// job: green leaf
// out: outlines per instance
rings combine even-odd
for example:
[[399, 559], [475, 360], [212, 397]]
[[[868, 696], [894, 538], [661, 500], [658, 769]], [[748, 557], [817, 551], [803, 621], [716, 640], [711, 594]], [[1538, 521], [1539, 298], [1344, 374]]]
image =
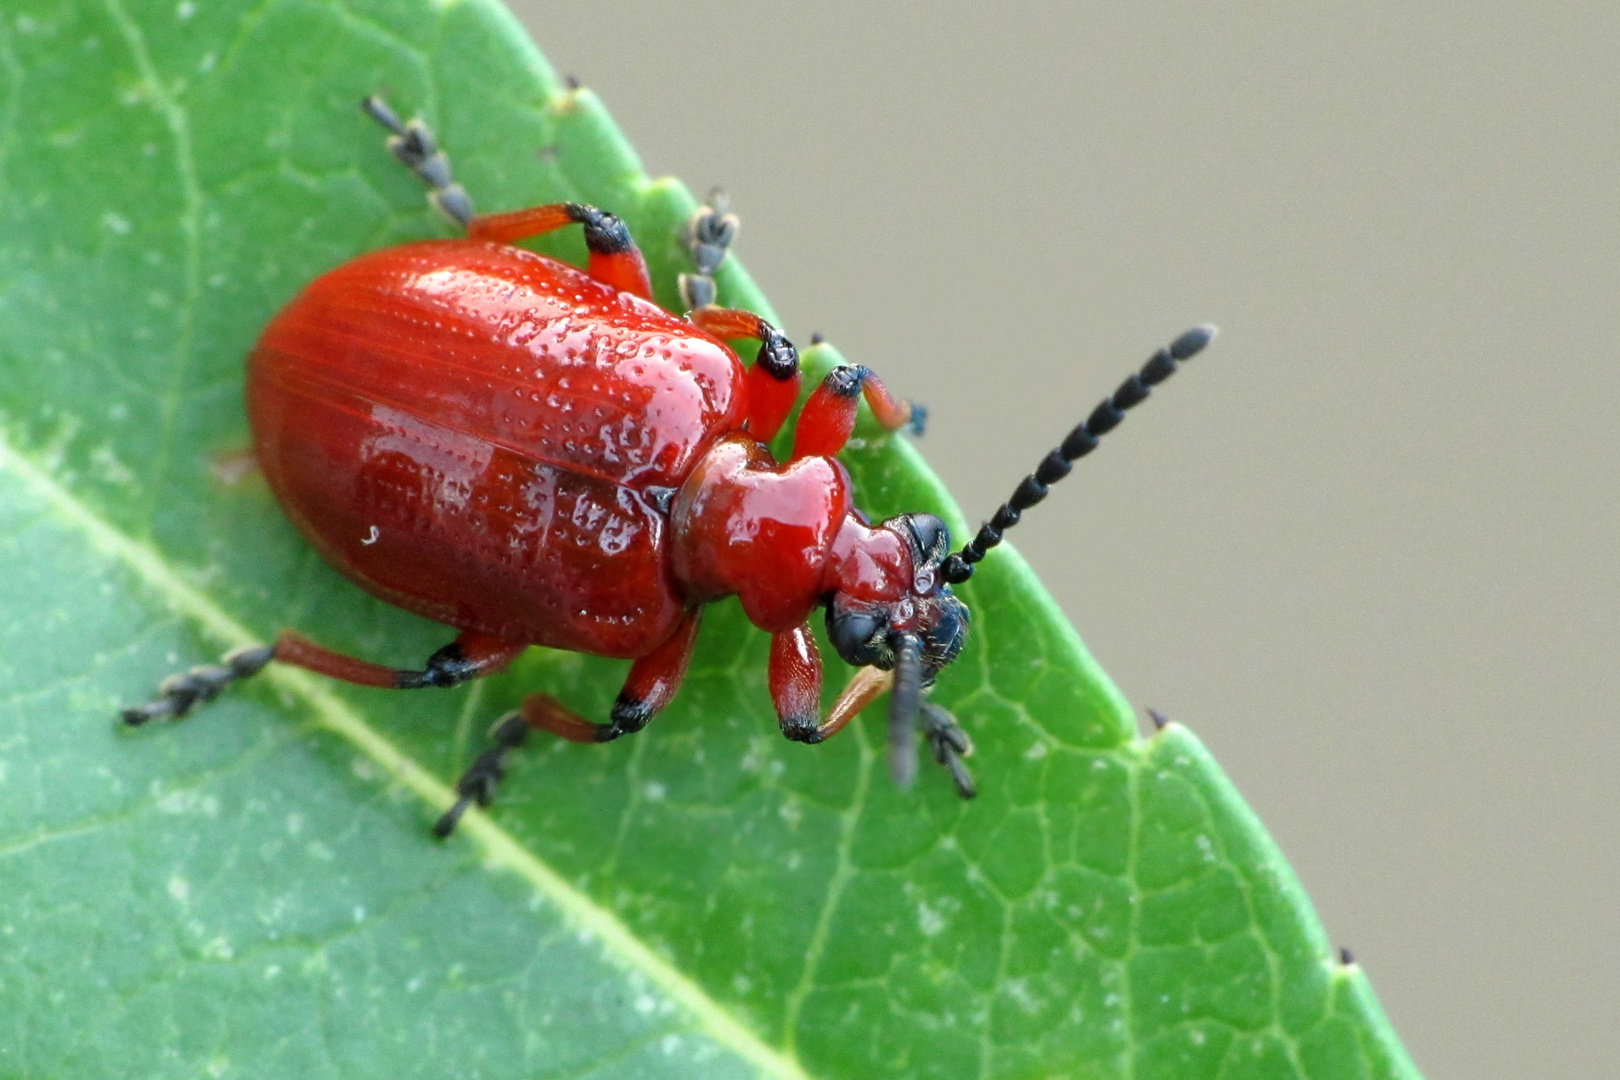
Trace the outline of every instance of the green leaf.
[[[567, 89], [491, 0], [9, 0], [0, 19], [0, 610], [0, 1074], [18, 1076], [1070, 1077], [1416, 1077], [1357, 967], [1339, 965], [1282, 858], [1193, 736], [1174, 725], [1148, 738], [1021, 561], [1002, 548], [962, 592], [976, 614], [972, 643], [938, 691], [975, 738], [982, 797], [964, 805], [936, 769], [901, 793], [882, 775], [881, 723], [868, 718], [820, 748], [789, 744], [777, 736], [762, 677], [765, 643], [730, 602], [714, 606], [684, 693], [647, 733], [604, 748], [537, 740], [517, 758], [498, 805], [441, 845], [427, 831], [492, 718], [537, 687], [599, 715], [614, 695], [625, 664], [535, 650], [505, 677], [455, 692], [396, 694], [341, 686], [275, 669], [181, 724], [124, 734], [112, 718], [169, 673], [291, 624], [358, 655], [407, 665], [444, 643], [448, 632], [368, 598], [320, 563], [253, 476], [231, 482], [221, 464], [246, 447], [240, 361], [266, 319], [308, 279], [358, 252], [447, 231], [355, 104], [373, 90], [433, 123], [470, 192], [488, 210], [581, 198], [625, 215], [648, 255], [663, 304], [672, 305], [690, 196], [676, 181], [650, 181], [592, 94]], [[846, 455], [867, 511], [958, 513], [908, 443], [876, 438]], [[723, 272], [724, 299], [767, 311], [741, 266]], [[577, 236], [546, 249], [577, 260]], [[837, 359], [826, 346], [807, 357], [818, 370]]]

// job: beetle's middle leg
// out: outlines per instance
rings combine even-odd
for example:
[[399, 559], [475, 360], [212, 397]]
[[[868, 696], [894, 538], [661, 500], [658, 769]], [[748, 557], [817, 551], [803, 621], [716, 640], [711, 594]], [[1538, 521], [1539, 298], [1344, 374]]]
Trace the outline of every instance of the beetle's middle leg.
[[532, 727], [547, 731], [574, 742], [589, 743], [607, 742], [641, 730], [674, 698], [684, 679], [695, 645], [701, 609], [691, 609], [668, 639], [650, 653], [635, 660], [610, 713], [610, 723], [597, 723], [585, 720], [549, 696], [533, 695], [525, 701], [522, 711]]
[[457, 800], [434, 825], [434, 834], [443, 838], [451, 833], [470, 804], [488, 807], [504, 774], [506, 755], [524, 743], [530, 730], [546, 731], [577, 743], [603, 743], [641, 730], [675, 696], [685, 676], [695, 644], [701, 609], [692, 609], [668, 640], [648, 655], [637, 659], [610, 713], [610, 723], [591, 723], [549, 695], [529, 695], [519, 710], [499, 720], [491, 732], [494, 745], [482, 752], [457, 781]]

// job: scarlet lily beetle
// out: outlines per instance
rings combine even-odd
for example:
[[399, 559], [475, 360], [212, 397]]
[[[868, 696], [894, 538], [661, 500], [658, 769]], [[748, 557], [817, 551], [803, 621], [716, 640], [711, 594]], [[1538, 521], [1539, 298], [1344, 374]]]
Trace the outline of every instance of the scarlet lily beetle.
[[[855, 508], [850, 477], [835, 457], [851, 435], [861, 397], [884, 428], [920, 427], [920, 410], [893, 396], [865, 366], [832, 370], [802, 408], [786, 463], [766, 449], [800, 395], [798, 352], [777, 329], [753, 313], [716, 307], [714, 280], [737, 226], [715, 199], [687, 227], [694, 272], [681, 277], [684, 319], [653, 305], [646, 266], [623, 221], [597, 208], [572, 202], [479, 217], [428, 129], [368, 97], [363, 109], [389, 130], [388, 149], [429, 186], [431, 201], [466, 231], [466, 239], [417, 242], [364, 255], [316, 279], [269, 323], [248, 359], [247, 404], [258, 463], [288, 516], [331, 564], [374, 595], [460, 631], [419, 670], [396, 670], [329, 650], [292, 631], [165, 680], [155, 701], [122, 712], [128, 725], [182, 715], [275, 660], [371, 688], [448, 687], [500, 671], [532, 643], [634, 661], [606, 724], [586, 721], [549, 696], [535, 695], [493, 729], [494, 745], [471, 764], [434, 832], [448, 836], [469, 805], [490, 803], [508, 755], [535, 728], [578, 742], [607, 742], [642, 729], [681, 687], [705, 604], [735, 594], [750, 621], [772, 635], [767, 682], [783, 735], [805, 744], [827, 740], [884, 691], [890, 692], [889, 766], [901, 785], [915, 774], [916, 726], [965, 799], [976, 792], [962, 760], [972, 747], [953, 717], [923, 696], [965, 645], [970, 613], [950, 589], [1139, 401], [1210, 341], [1214, 328], [1196, 327], [1157, 352], [1047, 455], [968, 545], [953, 554], [947, 526], [932, 514], [904, 514], [873, 525]], [[822, 663], [807, 620], [820, 605], [837, 654], [859, 670], [824, 719], [819, 716]], [[584, 271], [516, 246], [515, 240], [581, 224], [590, 258]], [[746, 369], [724, 340], [756, 339], [759, 357]]]

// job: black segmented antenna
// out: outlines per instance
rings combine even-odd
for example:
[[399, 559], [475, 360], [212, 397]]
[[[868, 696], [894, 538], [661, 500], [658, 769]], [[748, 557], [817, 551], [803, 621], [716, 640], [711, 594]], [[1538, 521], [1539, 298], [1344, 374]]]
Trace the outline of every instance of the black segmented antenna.
[[951, 585], [969, 580], [977, 562], [983, 559], [988, 551], [1002, 542], [1004, 532], [1019, 522], [1023, 513], [1044, 499], [1052, 485], [1070, 473], [1074, 461], [1096, 449], [1101, 436], [1114, 429], [1124, 418], [1125, 412], [1149, 397], [1150, 389], [1174, 374], [1180, 362], [1190, 359], [1206, 347], [1216, 334], [1215, 326], [1203, 325], [1187, 331], [1153, 355], [1139, 371], [1131, 375], [1052, 451], [1042, 460], [1035, 472], [1025, 477], [1011, 497], [960, 552], [951, 554], [941, 566], [941, 577]]

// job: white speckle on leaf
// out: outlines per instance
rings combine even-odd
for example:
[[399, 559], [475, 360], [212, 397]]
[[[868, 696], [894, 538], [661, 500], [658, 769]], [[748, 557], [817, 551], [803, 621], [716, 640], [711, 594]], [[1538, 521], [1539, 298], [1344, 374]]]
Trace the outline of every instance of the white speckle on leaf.
[[212, 939], [203, 946], [201, 952], [204, 958], [226, 960], [231, 959], [234, 955], [234, 949], [228, 938], [221, 935]]
[[1204, 862], [1214, 862], [1218, 860], [1214, 851], [1212, 842], [1206, 834], [1199, 834], [1194, 837], [1194, 844], [1198, 847]]
[[263, 977], [267, 980], [273, 980], [281, 973], [282, 969], [279, 964], [267, 965], [263, 972]]
[[190, 884], [188, 880], [178, 875], [173, 875], [167, 883], [167, 893], [177, 902], [184, 903], [189, 900], [190, 892]]
[[211, 1059], [206, 1067], [206, 1070], [209, 1076], [216, 1078], [224, 1076], [229, 1069], [230, 1065], [229, 1059], [222, 1056], [216, 1056]]
[[300, 833], [304, 825], [304, 816], [298, 812], [291, 812], [286, 815], [285, 823], [288, 834], [296, 836]]
[[184, 0], [176, 6], [176, 17], [182, 21], [190, 20], [195, 14], [197, 9], [193, 0]]
[[108, 211], [102, 215], [101, 222], [104, 228], [117, 235], [127, 235], [132, 229], [132, 224], [127, 218], [113, 211]]
[[358, 905], [353, 907], [352, 915], [353, 921], [357, 924], [362, 923], [366, 917], [366, 911], [364, 906]]
[[667, 789], [664, 784], [654, 781], [650, 781], [643, 786], [642, 793], [644, 798], [651, 802], [661, 802], [667, 795]]
[[198, 65], [198, 72], [205, 74], [213, 70], [217, 62], [217, 55], [211, 51], [202, 56]]
[[202, 795], [194, 791], [181, 790], [167, 793], [157, 800], [155, 805], [160, 812], [179, 815], [197, 813], [210, 817], [217, 817], [219, 810], [219, 799], [212, 795]]
[[1026, 750], [1023, 756], [1028, 760], [1040, 760], [1047, 756], [1049, 752], [1049, 748], [1045, 742], [1035, 742]]
[[918, 903], [918, 922], [922, 933], [928, 937], [936, 936], [946, 928], [946, 919], [938, 910], [925, 903]]
[[1032, 992], [1027, 980], [1020, 978], [1007, 980], [1004, 988], [1007, 994], [1018, 1007], [1022, 1011], [1028, 1014], [1038, 1013], [1044, 1006], [1044, 1002]]
[[358, 756], [351, 759], [351, 772], [359, 779], [369, 781], [375, 779], [377, 772], [375, 762], [369, 758]]
[[425, 983], [424, 977], [420, 975], [415, 975], [405, 985], [405, 989], [407, 993], [415, 993], [419, 991]]
[[310, 857], [323, 861], [335, 861], [335, 856], [329, 847], [318, 841], [312, 841], [307, 845], [306, 850]]
[[90, 462], [93, 472], [100, 478], [109, 483], [126, 486], [134, 482], [135, 474], [117, 458], [110, 444], [102, 444], [90, 453]]
[[784, 801], [779, 810], [779, 815], [790, 829], [797, 829], [801, 824], [803, 817], [803, 807], [796, 798], [789, 798]]

